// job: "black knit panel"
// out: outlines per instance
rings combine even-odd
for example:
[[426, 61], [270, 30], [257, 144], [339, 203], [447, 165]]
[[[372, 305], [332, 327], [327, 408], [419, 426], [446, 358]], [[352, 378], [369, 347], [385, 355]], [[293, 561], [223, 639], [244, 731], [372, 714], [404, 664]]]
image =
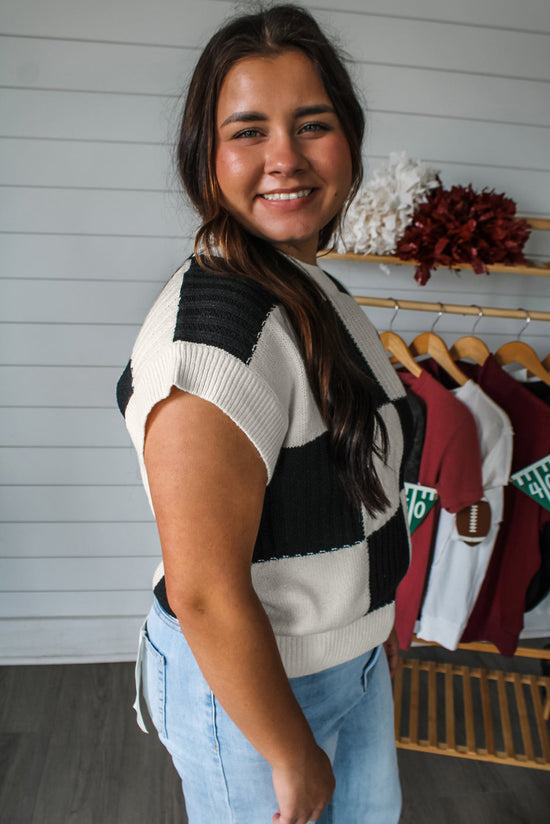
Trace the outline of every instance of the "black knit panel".
[[383, 405], [389, 402], [389, 397], [377, 379], [369, 364], [360, 350], [358, 346], [345, 326], [342, 321], [344, 331], [346, 348], [349, 354], [350, 359], [355, 363], [357, 367], [365, 373], [370, 380], [370, 390], [374, 406], [377, 410]]
[[400, 488], [402, 488], [404, 483], [405, 468], [410, 457], [415, 443], [415, 421], [409, 398], [407, 395], [392, 402], [398, 414], [403, 434], [403, 455], [400, 468]]
[[363, 523], [360, 512], [348, 501], [329, 455], [329, 439], [326, 433], [303, 446], [282, 449], [271, 482], [267, 487], [259, 532], [254, 552], [253, 562], [263, 561], [284, 557], [293, 557], [324, 552], [355, 544], [364, 539]]
[[122, 414], [124, 415], [129, 401], [133, 393], [133, 384], [131, 360], [130, 359], [117, 384], [116, 390], [117, 404]]
[[274, 296], [256, 282], [243, 277], [213, 274], [203, 269], [193, 260], [188, 271], [184, 274], [174, 335], [174, 339], [207, 344], [224, 350], [246, 363], [250, 361], [267, 316], [275, 304]]
[[369, 552], [369, 578], [371, 602], [370, 612], [394, 601], [397, 586], [407, 570], [409, 562], [409, 545], [404, 513], [400, 505], [398, 510], [390, 520], [380, 529], [368, 538]]
[[[346, 326], [337, 313], [339, 319], [344, 331], [346, 347], [351, 358], [360, 369], [368, 375], [372, 382], [371, 388], [374, 400], [375, 407], [378, 408], [390, 400], [387, 394], [379, 383], [370, 366], [351, 335]], [[323, 270], [324, 274], [330, 279], [341, 293], [351, 296], [351, 294], [348, 290], [339, 280], [329, 273]]]

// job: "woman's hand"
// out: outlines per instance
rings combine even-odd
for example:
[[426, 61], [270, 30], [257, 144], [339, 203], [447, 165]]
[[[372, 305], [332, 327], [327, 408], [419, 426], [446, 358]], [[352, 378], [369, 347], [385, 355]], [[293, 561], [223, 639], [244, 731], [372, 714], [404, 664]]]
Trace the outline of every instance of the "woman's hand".
[[391, 679], [394, 676], [397, 666], [399, 654], [399, 645], [396, 631], [394, 627], [383, 646], [387, 657]]
[[314, 749], [302, 763], [292, 763], [273, 766], [273, 784], [279, 805], [279, 809], [272, 818], [273, 824], [305, 824], [312, 821], [316, 822], [321, 816], [326, 805], [330, 800], [333, 794], [335, 786], [335, 781], [330, 762], [324, 751], [315, 745]]

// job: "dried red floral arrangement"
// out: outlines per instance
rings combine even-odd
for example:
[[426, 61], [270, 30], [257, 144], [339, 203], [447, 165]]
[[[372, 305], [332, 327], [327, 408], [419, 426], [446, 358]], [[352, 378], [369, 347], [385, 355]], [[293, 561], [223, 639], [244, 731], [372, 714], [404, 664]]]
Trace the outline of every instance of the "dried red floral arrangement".
[[479, 194], [470, 186], [453, 186], [449, 191], [439, 187], [430, 192], [426, 201], [417, 207], [410, 223], [396, 246], [395, 255], [406, 260], [416, 259], [419, 263], [415, 273], [415, 279], [422, 286], [429, 280], [432, 268], [443, 266], [456, 270], [461, 268], [460, 264], [470, 264], [477, 274], [487, 273], [487, 264], [501, 263], [511, 265], [525, 263], [522, 249], [530, 234], [530, 228], [525, 220], [516, 218], [516, 205], [513, 200], [491, 190], [483, 189]]

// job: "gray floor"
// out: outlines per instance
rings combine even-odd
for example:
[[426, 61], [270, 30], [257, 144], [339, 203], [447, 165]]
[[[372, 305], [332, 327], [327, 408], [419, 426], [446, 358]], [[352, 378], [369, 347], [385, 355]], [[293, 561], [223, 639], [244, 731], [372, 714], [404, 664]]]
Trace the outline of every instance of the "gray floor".
[[[129, 663], [61, 666], [7, 667], [0, 669], [0, 823], [5, 824], [185, 824], [186, 819], [178, 778], [167, 755], [154, 735], [145, 736], [136, 726], [133, 709], [133, 667]], [[403, 824], [547, 824], [550, 820], [550, 772], [485, 764], [447, 757], [399, 751], [404, 798]]]

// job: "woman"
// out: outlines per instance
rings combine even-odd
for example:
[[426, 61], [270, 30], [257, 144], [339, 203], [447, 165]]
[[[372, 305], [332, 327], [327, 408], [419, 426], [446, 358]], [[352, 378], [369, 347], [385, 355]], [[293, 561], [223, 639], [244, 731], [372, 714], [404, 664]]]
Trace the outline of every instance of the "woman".
[[181, 125], [177, 159], [184, 185], [202, 220], [193, 255], [169, 281], [147, 317], [118, 388], [119, 403], [135, 445], [159, 530], [164, 564], [154, 578], [155, 601], [142, 631], [137, 669], [153, 721], [181, 776], [190, 824], [240, 824], [330, 822], [341, 824], [396, 824], [400, 809], [388, 662], [394, 668], [397, 652], [392, 633], [395, 589], [408, 564], [408, 538], [401, 497], [400, 470], [407, 417], [405, 396], [373, 329], [351, 296], [315, 264], [316, 253], [329, 245], [344, 209], [360, 183], [363, 115], [343, 63], [309, 14], [290, 5], [229, 21], [207, 44], [192, 78]]

